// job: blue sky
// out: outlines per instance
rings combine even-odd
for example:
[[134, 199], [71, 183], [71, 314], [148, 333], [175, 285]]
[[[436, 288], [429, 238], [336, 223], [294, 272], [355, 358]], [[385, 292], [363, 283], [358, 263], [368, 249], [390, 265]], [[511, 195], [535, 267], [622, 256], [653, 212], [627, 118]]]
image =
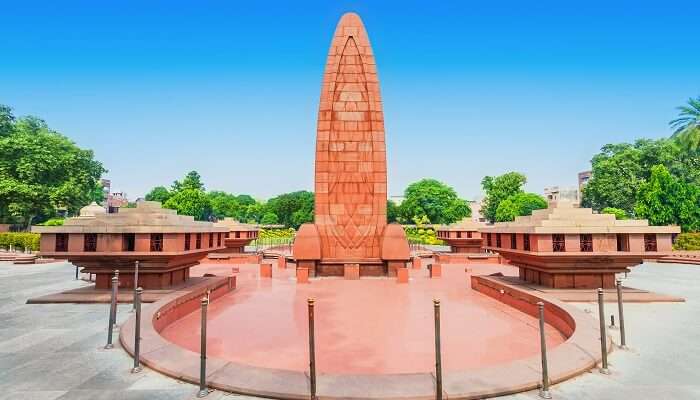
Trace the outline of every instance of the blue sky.
[[668, 136], [667, 122], [676, 115], [675, 107], [700, 94], [700, 34], [697, 25], [700, 1], [475, 2], [455, 1], [258, 1], [120, 1], [1, 1], [0, 33], [0, 103], [12, 106], [17, 115], [35, 114], [82, 146], [93, 149], [108, 170], [114, 189], [126, 191], [131, 199], [142, 195], [154, 185], [169, 184], [193, 168], [201, 173], [208, 189], [218, 189], [265, 198], [285, 191], [312, 189], [315, 124], [323, 68], [333, 30], [342, 12], [355, 11], [364, 19], [376, 56], [385, 108], [390, 194], [398, 195], [409, 182], [431, 176], [454, 186], [465, 199], [479, 195], [481, 178], [514, 170], [527, 174], [529, 190], [540, 193], [548, 185], [575, 186], [577, 172], [589, 168], [591, 156], [605, 143]]

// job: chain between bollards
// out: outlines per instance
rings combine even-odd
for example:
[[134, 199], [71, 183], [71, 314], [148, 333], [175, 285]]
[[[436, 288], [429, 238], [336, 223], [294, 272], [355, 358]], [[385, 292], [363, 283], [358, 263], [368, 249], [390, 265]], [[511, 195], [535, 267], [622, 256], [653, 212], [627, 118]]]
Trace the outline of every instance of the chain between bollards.
[[620, 338], [620, 346], [623, 350], [627, 348], [626, 343], [626, 338], [624, 320], [624, 315], [622, 293], [622, 281], [619, 279], [617, 279], [617, 295], [619, 320]]
[[206, 385], [206, 353], [207, 319], [207, 315], [208, 299], [204, 296], [201, 300], [201, 328], [200, 359], [200, 387], [196, 397], [201, 398], [207, 396], [209, 392]]
[[118, 280], [116, 276], [111, 278], [111, 282], [112, 286], [110, 307], [108, 327], [108, 334], [107, 343], [104, 348], [109, 349], [113, 348], [112, 340], [113, 332], [113, 326], [115, 318], [116, 304], [116, 295], [117, 297], [116, 289]]
[[597, 289], [598, 297], [599, 314], [600, 330], [601, 352], [602, 362], [601, 367], [599, 370], [600, 373], [605, 374], [610, 374], [608, 367], [607, 356], [607, 338], [605, 321], [603, 291], [602, 287]]
[[314, 307], [315, 302], [313, 298], [307, 298], [308, 310], [309, 336], [309, 347], [310, 387], [310, 400], [316, 400], [316, 371], [315, 352], [315, 348]]
[[135, 263], [134, 281], [133, 283], [134, 291], [134, 295], [132, 312], [136, 310], [136, 300], [138, 284], [139, 264], [139, 263], [138, 259]]
[[134, 301], [135, 307], [135, 325], [134, 348], [134, 366], [132, 369], [132, 373], [138, 373], [142, 371], [142, 368], [140, 364], [140, 330], [141, 324], [141, 298], [143, 290], [141, 287], [135, 289], [135, 297]]
[[549, 388], [548, 366], [546, 346], [545, 325], [545, 306], [543, 302], [538, 302], [539, 316], [540, 343], [541, 351], [542, 379], [542, 385], [539, 394], [540, 397], [544, 399], [551, 399], [552, 397]]
[[436, 400], [442, 400], [443, 391], [442, 388], [441, 342], [440, 323], [440, 300], [436, 299], [433, 300], [434, 306], [435, 334], [435, 351], [436, 395]]

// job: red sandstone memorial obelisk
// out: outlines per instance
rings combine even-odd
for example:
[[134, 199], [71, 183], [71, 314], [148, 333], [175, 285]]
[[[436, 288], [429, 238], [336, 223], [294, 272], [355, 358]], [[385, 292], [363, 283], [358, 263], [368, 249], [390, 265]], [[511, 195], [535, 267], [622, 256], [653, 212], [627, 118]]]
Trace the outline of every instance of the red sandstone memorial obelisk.
[[312, 275], [348, 275], [347, 270], [359, 271], [359, 275], [391, 275], [409, 259], [409, 248], [403, 229], [399, 224], [387, 224], [386, 206], [387, 200], [387, 174], [384, 120], [375, 60], [365, 28], [359, 16], [348, 12], [339, 21], [331, 44], [323, 78], [317, 127], [315, 177], [315, 223], [302, 225], [296, 237], [293, 252], [298, 267], [307, 268]]

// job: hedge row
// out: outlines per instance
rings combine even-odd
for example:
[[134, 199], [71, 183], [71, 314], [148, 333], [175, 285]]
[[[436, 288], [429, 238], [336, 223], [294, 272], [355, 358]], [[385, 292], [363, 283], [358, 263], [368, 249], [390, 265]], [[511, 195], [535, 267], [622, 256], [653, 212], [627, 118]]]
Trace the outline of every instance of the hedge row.
[[37, 252], [39, 249], [40, 235], [35, 233], [11, 232], [0, 233], [0, 248], [7, 249], [11, 246], [18, 250], [23, 250], [27, 248]]
[[700, 233], [682, 233], [678, 235], [674, 244], [674, 250], [700, 250]]

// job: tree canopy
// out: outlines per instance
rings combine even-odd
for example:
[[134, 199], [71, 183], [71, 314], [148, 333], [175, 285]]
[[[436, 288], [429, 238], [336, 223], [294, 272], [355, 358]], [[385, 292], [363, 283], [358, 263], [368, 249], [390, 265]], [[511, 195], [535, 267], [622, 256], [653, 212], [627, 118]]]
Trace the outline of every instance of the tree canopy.
[[485, 197], [482, 204], [481, 214], [490, 222], [497, 222], [497, 211], [500, 204], [509, 197], [523, 192], [522, 187], [527, 181], [525, 175], [517, 172], [510, 172], [496, 177], [488, 176], [484, 177], [481, 183], [485, 193]]
[[687, 105], [676, 107], [679, 111], [679, 117], [669, 122], [669, 125], [674, 129], [673, 138], [686, 149], [693, 151], [697, 151], [700, 147], [700, 95], [696, 99], [691, 98], [687, 101]]
[[684, 231], [697, 231], [700, 227], [700, 188], [694, 185], [686, 183], [671, 174], [665, 166], [657, 165], [651, 168], [651, 175], [649, 180], [641, 183], [638, 191], [635, 212], [638, 217], [648, 219], [652, 225], [665, 225], [676, 224], [681, 226]]
[[186, 188], [176, 192], [167, 200], [163, 206], [166, 208], [177, 210], [179, 214], [192, 216], [197, 220], [209, 220], [212, 211], [211, 202], [204, 191], [191, 188]]
[[314, 201], [314, 193], [307, 191], [296, 191], [279, 195], [268, 200], [266, 207], [269, 212], [274, 213], [278, 218], [280, 223], [296, 229], [303, 223], [313, 221]]
[[500, 203], [497, 209], [495, 218], [497, 222], [513, 221], [518, 216], [524, 216], [531, 215], [533, 210], [544, 209], [548, 206], [547, 201], [540, 195], [533, 193], [523, 193], [525, 192], [512, 195], [507, 198]]
[[405, 200], [399, 205], [399, 215], [403, 221], [411, 221], [417, 217], [419, 218], [425, 216], [431, 223], [442, 224], [449, 224], [471, 215], [471, 210], [467, 201], [459, 198], [453, 188], [435, 179], [423, 179], [409, 185], [404, 192]]
[[163, 205], [173, 194], [166, 188], [162, 186], [158, 186], [154, 188], [149, 192], [145, 196], [145, 200], [150, 201], [154, 201], [161, 202]]
[[637, 199], [637, 194], [641, 184], [650, 178], [652, 167], [656, 165], [664, 165], [671, 174], [688, 183], [697, 185], [700, 181], [700, 158], [695, 154], [685, 151], [673, 140], [663, 139], [657, 140], [641, 139], [632, 144], [627, 143], [617, 144], [609, 144], [602, 147], [601, 152], [595, 155], [592, 160], [592, 177], [584, 188], [582, 204], [600, 212], [605, 207], [619, 208], [629, 215], [634, 215], [634, 210]]
[[35, 117], [14, 118], [9, 107], [0, 106], [0, 217], [13, 222], [20, 222], [28, 226], [35, 222], [40, 222], [55, 216], [57, 208], [65, 208], [69, 214], [73, 214], [94, 199], [100, 176], [106, 171], [100, 162], [95, 161], [93, 151], [80, 148], [68, 138], [50, 129], [44, 121]]

